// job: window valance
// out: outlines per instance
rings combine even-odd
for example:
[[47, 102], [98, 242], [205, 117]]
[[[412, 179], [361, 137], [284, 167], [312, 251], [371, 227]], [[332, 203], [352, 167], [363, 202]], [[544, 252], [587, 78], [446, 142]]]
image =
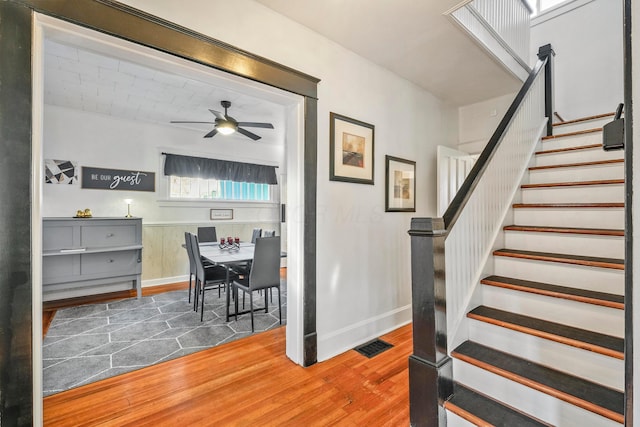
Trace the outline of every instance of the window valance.
[[245, 182], [277, 185], [276, 166], [271, 166], [238, 162], [206, 158], [178, 155], [165, 153], [164, 175], [208, 179], [229, 180], [237, 182]]

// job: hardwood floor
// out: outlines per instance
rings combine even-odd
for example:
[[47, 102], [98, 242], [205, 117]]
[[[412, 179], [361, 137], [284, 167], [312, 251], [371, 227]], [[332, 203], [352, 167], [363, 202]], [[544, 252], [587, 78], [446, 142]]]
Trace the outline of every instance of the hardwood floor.
[[274, 426], [409, 426], [408, 378], [407, 359], [412, 349], [411, 324], [380, 337], [395, 346], [370, 360], [352, 350], [308, 368], [303, 368], [291, 362], [285, 355], [285, 327], [280, 328], [180, 358], [47, 397], [44, 401], [44, 426], [160, 426], [193, 423], [198, 426], [251, 426], [255, 425]]

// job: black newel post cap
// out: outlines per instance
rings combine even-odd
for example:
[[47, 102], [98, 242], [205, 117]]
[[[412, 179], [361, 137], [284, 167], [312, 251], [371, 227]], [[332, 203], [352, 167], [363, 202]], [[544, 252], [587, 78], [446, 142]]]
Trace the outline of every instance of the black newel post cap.
[[537, 55], [540, 60], [542, 60], [547, 57], [550, 56], [555, 56], [555, 53], [551, 45], [552, 44], [548, 44], [540, 47]]

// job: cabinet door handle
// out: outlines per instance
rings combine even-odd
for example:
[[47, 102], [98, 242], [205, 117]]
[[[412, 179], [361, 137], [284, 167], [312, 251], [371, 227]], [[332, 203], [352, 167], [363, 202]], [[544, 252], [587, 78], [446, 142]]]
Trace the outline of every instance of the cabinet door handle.
[[108, 238], [113, 237], [114, 235], [114, 233], [109, 233], [105, 236]]
[[109, 263], [113, 263], [114, 261], [114, 259], [109, 259], [108, 261]]

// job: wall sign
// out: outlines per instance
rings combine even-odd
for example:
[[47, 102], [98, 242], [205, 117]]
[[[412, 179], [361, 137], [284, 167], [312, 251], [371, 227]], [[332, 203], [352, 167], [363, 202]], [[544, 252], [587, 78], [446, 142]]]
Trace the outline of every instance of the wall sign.
[[151, 172], [135, 170], [127, 170], [111, 169], [88, 167], [82, 167], [82, 188], [93, 189], [115, 190], [136, 191], [142, 191], [155, 192], [155, 172]]
[[210, 219], [213, 220], [228, 220], [233, 219], [233, 209], [210, 209]]

